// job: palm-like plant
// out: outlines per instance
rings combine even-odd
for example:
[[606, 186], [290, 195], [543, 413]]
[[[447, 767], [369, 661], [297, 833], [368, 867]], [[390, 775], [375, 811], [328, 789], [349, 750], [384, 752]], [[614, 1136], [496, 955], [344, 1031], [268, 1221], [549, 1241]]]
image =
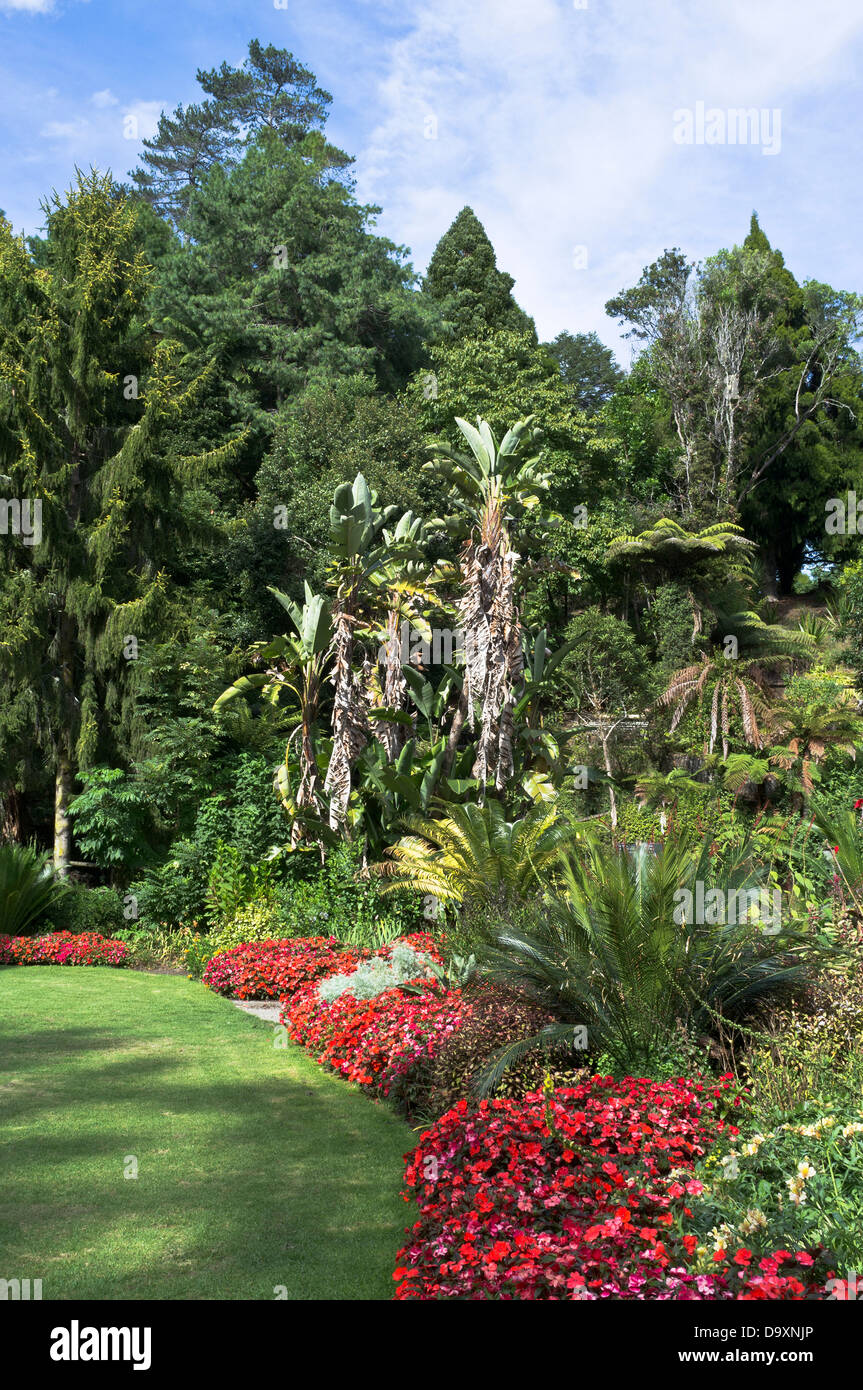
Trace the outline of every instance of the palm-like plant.
[[406, 623], [416, 631], [422, 640], [430, 641], [432, 634], [423, 609], [438, 603], [434, 588], [443, 576], [425, 557], [421, 546], [425, 538], [423, 520], [408, 512], [400, 518], [393, 532], [383, 528], [383, 539], [391, 558], [370, 575], [371, 584], [382, 600], [385, 612], [383, 628], [373, 630], [372, 637], [381, 643], [382, 676], [374, 670], [369, 692], [371, 703], [369, 717], [375, 720], [375, 734], [383, 746], [389, 763], [395, 761], [403, 745], [403, 730], [408, 721], [399, 717], [407, 707], [408, 687], [403, 670], [402, 625]]
[[693, 642], [701, 635], [703, 628], [703, 604], [715, 581], [717, 559], [721, 560], [726, 577], [747, 578], [756, 544], [745, 536], [741, 527], [728, 521], [722, 521], [697, 532], [689, 532], [672, 518], [660, 518], [648, 529], [636, 535], [622, 533], [614, 539], [609, 551], [609, 558], [638, 568], [646, 578], [663, 576], [684, 583], [687, 589], [693, 617]]
[[[292, 818], [291, 842], [295, 848], [305, 834], [306, 822], [320, 817], [323, 809], [316, 749], [317, 722], [332, 633], [329, 605], [325, 597], [314, 594], [306, 582], [304, 603], [301, 608], [285, 594], [271, 587], [270, 591], [290, 616], [296, 632], [275, 638], [269, 643], [256, 644], [252, 649], [253, 660], [269, 662], [267, 670], [240, 678], [219, 697], [214, 709], [241, 695], [259, 694], [271, 704], [276, 704], [284, 690], [293, 695], [298, 711], [296, 723], [289, 737], [284, 763], [277, 773], [277, 784], [283, 804]], [[300, 770], [298, 787], [294, 794], [290, 781], [290, 756], [294, 742], [297, 746]]]
[[381, 891], [409, 890], [433, 895], [441, 901], [457, 903], [492, 901], [525, 896], [538, 887], [539, 876], [558, 861], [562, 848], [587, 835], [585, 829], [564, 820], [554, 805], [541, 804], [528, 811], [522, 818], [508, 823], [502, 805], [494, 799], [487, 806], [446, 804], [446, 813], [437, 817], [413, 815], [405, 818], [404, 825], [412, 832], [387, 849], [388, 860], [371, 866], [369, 872], [382, 877]]
[[856, 759], [856, 747], [863, 736], [863, 721], [857, 712], [857, 702], [852, 692], [847, 690], [816, 693], [802, 702], [791, 698], [780, 701], [771, 712], [771, 733], [782, 740], [782, 746], [770, 748], [769, 761], [786, 771], [798, 771], [800, 785], [805, 796], [812, 795], [818, 766], [831, 750], [845, 753]]
[[510, 428], [499, 446], [487, 422], [478, 417], [476, 428], [459, 417], [455, 421], [470, 450], [470, 456], [441, 444], [434, 448], [435, 459], [423, 466], [441, 475], [449, 483], [456, 514], [445, 520], [450, 530], [468, 534], [460, 559], [462, 590], [458, 606], [466, 647], [465, 675], [460, 708], [453, 722], [458, 729], [465, 718], [479, 727], [474, 774], [483, 786], [490, 779], [501, 792], [513, 774], [514, 706], [524, 670], [517, 595], [519, 557], [513, 546], [511, 528], [546, 498], [549, 484], [538, 453], [525, 457], [523, 446], [539, 442], [533, 415]]
[[701, 704], [709, 701], [710, 717], [708, 752], [712, 754], [719, 738], [721, 742], [723, 761], [729, 757], [732, 713], [738, 712], [745, 742], [759, 751], [765, 745], [761, 726], [768, 710], [770, 695], [770, 676], [783, 664], [811, 656], [812, 645], [808, 635], [765, 623], [755, 612], [743, 610], [724, 617], [722, 626], [726, 635], [723, 647], [701, 657], [700, 661], [675, 673], [657, 703], [661, 707], [673, 707], [670, 733], [676, 730], [690, 705], [696, 700]]
[[32, 932], [61, 901], [70, 890], [67, 885], [55, 877], [49, 856], [28, 847], [8, 844], [0, 846], [0, 935], [21, 936]]
[[353, 669], [354, 641], [363, 586], [372, 574], [383, 566], [388, 559], [386, 547], [380, 543], [382, 530], [397, 508], [377, 509], [376, 498], [360, 473], [352, 484], [345, 483], [336, 489], [330, 513], [331, 546], [334, 552], [333, 579], [335, 594], [332, 607], [333, 627], [332, 647], [334, 696], [332, 718], [333, 745], [323, 788], [330, 797], [330, 826], [334, 831], [345, 823], [351, 792], [351, 767], [368, 739], [368, 716], [364, 683]]
[[680, 890], [689, 890], [696, 899], [698, 882], [723, 892], [760, 889], [763, 881], [745, 846], [725, 867], [715, 865], [707, 844], [693, 848], [684, 841], [669, 841], [660, 854], [589, 844], [585, 854], [567, 859], [560, 892], [547, 894], [528, 925], [501, 925], [478, 953], [482, 974], [547, 1007], [558, 1019], [534, 1036], [503, 1049], [483, 1079], [484, 1091], [494, 1086], [506, 1067], [527, 1051], [572, 1044], [574, 1027], [586, 1028], [590, 1052], [609, 1054], [621, 1069], [643, 1074], [680, 1022], [693, 1028], [709, 1027], [717, 1018], [736, 1020], [758, 997], [792, 983], [803, 971], [802, 940], [786, 925], [780, 935], [767, 935], [758, 921], [721, 925], [680, 918]]

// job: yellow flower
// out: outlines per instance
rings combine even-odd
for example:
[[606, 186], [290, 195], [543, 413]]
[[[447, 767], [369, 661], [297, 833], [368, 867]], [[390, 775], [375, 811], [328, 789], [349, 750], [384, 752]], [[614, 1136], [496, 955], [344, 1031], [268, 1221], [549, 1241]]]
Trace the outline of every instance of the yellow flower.
[[806, 1156], [798, 1163], [797, 1172], [799, 1177], [805, 1180], [814, 1175], [817, 1171]]
[[754, 1233], [760, 1229], [767, 1227], [767, 1219], [763, 1212], [758, 1209], [748, 1209], [743, 1220], [740, 1224], [740, 1229], [743, 1234], [749, 1235]]

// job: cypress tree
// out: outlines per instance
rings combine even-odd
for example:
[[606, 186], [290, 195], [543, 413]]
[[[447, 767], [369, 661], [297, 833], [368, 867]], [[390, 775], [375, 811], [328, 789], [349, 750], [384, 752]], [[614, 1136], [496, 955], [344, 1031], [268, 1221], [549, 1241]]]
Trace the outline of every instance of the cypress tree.
[[503, 329], [530, 333], [536, 342], [534, 321], [517, 304], [511, 292], [515, 282], [509, 274], [497, 268], [495, 252], [482, 224], [471, 208], [465, 206], [435, 247], [423, 284], [424, 293], [439, 305], [445, 322], [455, 338], [473, 338]]

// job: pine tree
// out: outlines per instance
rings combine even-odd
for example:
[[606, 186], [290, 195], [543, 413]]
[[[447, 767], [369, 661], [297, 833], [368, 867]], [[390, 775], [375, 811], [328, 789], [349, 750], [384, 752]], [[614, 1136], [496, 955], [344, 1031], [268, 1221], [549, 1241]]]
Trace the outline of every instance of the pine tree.
[[135, 208], [106, 175], [80, 175], [64, 202], [56, 194], [46, 207], [47, 233], [43, 267], [37, 266], [6, 223], [0, 225], [0, 379], [8, 385], [0, 401], [0, 470], [8, 496], [29, 518], [16, 535], [0, 535], [0, 673], [6, 719], [31, 711], [31, 737], [46, 753], [55, 783], [54, 854], [58, 872], [66, 873], [72, 844], [68, 811], [76, 770], [92, 766], [103, 750], [110, 720], [118, 714], [138, 641], [157, 624], [170, 599], [166, 561], [186, 525], [180, 484], [204, 468], [202, 462], [174, 458], [169, 433], [207, 377], [183, 387], [179, 345], [157, 339], [143, 313], [151, 274], [138, 242]]
[[534, 321], [518, 306], [511, 292], [515, 282], [511, 276], [497, 268], [494, 249], [481, 223], [471, 208], [465, 206], [438, 243], [430, 261], [423, 285], [424, 293], [440, 305], [445, 323], [456, 338], [472, 338], [502, 329], [531, 333], [536, 341]]
[[[139, 195], [182, 234], [186, 229], [192, 193], [203, 184], [208, 173], [216, 164], [229, 167], [237, 163], [262, 130], [266, 129], [287, 147], [295, 145], [312, 129], [324, 127], [332, 97], [317, 85], [316, 77], [287, 51], [252, 40], [244, 66], [237, 69], [223, 62], [220, 68], [197, 72], [197, 80], [210, 100], [177, 108], [171, 117], [162, 112], [155, 137], [143, 140], [142, 166], [130, 174]], [[332, 168], [336, 173], [351, 164], [349, 156], [328, 145]]]
[[402, 249], [370, 231], [377, 208], [359, 206], [350, 187], [331, 177], [334, 153], [319, 131], [288, 148], [274, 132], [264, 128], [236, 168], [216, 167], [190, 203], [188, 245], [160, 262], [160, 280], [153, 299], [158, 323], [206, 361], [217, 355], [224, 366], [237, 418], [253, 424], [266, 444], [280, 415], [309, 385], [364, 371], [389, 390], [402, 384], [422, 360], [423, 323], [421, 297], [410, 292], [415, 278]]

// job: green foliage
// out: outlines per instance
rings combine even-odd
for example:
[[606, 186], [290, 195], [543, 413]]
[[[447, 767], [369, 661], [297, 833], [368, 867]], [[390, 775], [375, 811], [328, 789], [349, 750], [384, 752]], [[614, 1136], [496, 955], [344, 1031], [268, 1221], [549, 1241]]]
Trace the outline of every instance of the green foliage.
[[446, 332], [457, 339], [474, 338], [503, 329], [527, 333], [537, 342], [532, 319], [516, 304], [511, 292], [515, 282], [512, 277], [497, 268], [494, 249], [481, 223], [471, 208], [466, 206], [459, 213], [432, 253], [422, 290], [439, 308]]
[[825, 1247], [811, 1273], [816, 1280], [835, 1270], [844, 1279], [846, 1270], [859, 1268], [863, 1247], [863, 1108], [860, 1103], [860, 1083], [863, 1073], [857, 1066], [857, 1096], [840, 1101], [826, 1098], [807, 1101], [782, 1123], [755, 1128], [756, 1114], [739, 1135], [725, 1138], [697, 1168], [694, 1175], [706, 1185], [693, 1209], [693, 1221], [708, 1260], [713, 1249], [742, 1245], [753, 1252], [754, 1262], [778, 1249], [817, 1251], [817, 1246]]
[[271, 854], [285, 843], [286, 823], [273, 789], [273, 772], [264, 759], [244, 754], [234, 764], [232, 793], [206, 797], [199, 805], [192, 836], [172, 842], [167, 859], [131, 885], [129, 891], [137, 900], [139, 919], [144, 926], [171, 925], [202, 926], [211, 919], [217, 924], [224, 914], [232, 915], [237, 906], [282, 877], [284, 870]]
[[683, 890], [696, 902], [699, 882], [704, 893], [717, 888], [727, 904], [729, 891], [758, 890], [768, 885], [749, 848], [724, 858], [712, 857], [708, 840], [699, 849], [686, 840], [667, 840], [659, 853], [595, 844], [566, 864], [560, 891], [548, 894], [527, 921], [498, 925], [476, 951], [480, 967], [491, 979], [521, 993], [551, 1011], [559, 1021], [511, 1054], [571, 1037], [573, 1025], [584, 1026], [589, 1050], [614, 1057], [617, 1066], [643, 1075], [682, 1024], [689, 1031], [714, 1028], [718, 1020], [741, 1019], [760, 997], [788, 988], [804, 971], [804, 938], [787, 919], [779, 922], [779, 932], [762, 930], [761, 921], [732, 922], [728, 912], [721, 923], [699, 922], [691, 904], [687, 913]]
[[52, 916], [63, 908], [69, 889], [55, 878], [48, 857], [32, 848], [0, 843], [0, 935], [15, 936], [31, 935], [48, 922]]
[[840, 630], [847, 643], [845, 658], [848, 664], [856, 673], [858, 689], [863, 693], [863, 641], [860, 636], [863, 631], [863, 560], [858, 560], [845, 566], [839, 578], [840, 608]]
[[[125, 925], [122, 929], [113, 931], [113, 935], [125, 943], [129, 954], [129, 964], [134, 968], [169, 973], [185, 973], [200, 976], [209, 956], [200, 949], [206, 939], [187, 928], [148, 927], [137, 925]], [[199, 957], [201, 962], [198, 969], [197, 962]]]
[[323, 867], [318, 866], [308, 854], [302, 856], [306, 861], [305, 871], [288, 879], [280, 892], [279, 935], [292, 936], [333, 935], [349, 944], [377, 947], [395, 938], [428, 927], [422, 915], [422, 901], [418, 894], [406, 894], [395, 899], [383, 894], [379, 883], [372, 878], [361, 877], [361, 861], [356, 848], [344, 843], [328, 852]]
[[279, 871], [274, 862], [248, 863], [242, 848], [235, 844], [227, 844], [220, 839], [217, 844], [207, 883], [207, 919], [212, 927], [232, 919], [241, 906], [272, 895]]
[[118, 936], [129, 924], [124, 915], [124, 899], [115, 889], [103, 886], [91, 888], [75, 883], [70, 885], [70, 891], [60, 901], [58, 907], [51, 912], [52, 926], [58, 930], [68, 930], [74, 933], [94, 932], [107, 936]]
[[388, 860], [371, 866], [370, 872], [380, 883], [382, 892], [409, 891], [426, 894], [442, 903], [489, 902], [527, 896], [543, 875], [557, 864], [561, 851], [586, 832], [562, 818], [556, 804], [536, 806], [515, 821], [507, 821], [502, 803], [492, 799], [486, 806], [446, 804], [437, 816], [407, 816], [404, 823], [411, 832], [388, 850]]
[[345, 159], [316, 131], [287, 146], [271, 129], [262, 128], [235, 167], [214, 164], [191, 197], [185, 222], [186, 243], [162, 259], [152, 302], [158, 322], [171, 328], [197, 360], [219, 359], [224, 387], [236, 420], [249, 424], [263, 454], [279, 419], [311, 384], [366, 372], [389, 390], [403, 383], [420, 362], [423, 311], [410, 291], [414, 277], [402, 249], [371, 231], [377, 209], [357, 204], [349, 187], [332, 173]]
[[565, 642], [570, 649], [561, 663], [558, 675], [558, 705], [577, 709], [595, 718], [602, 715], [638, 712], [647, 690], [644, 668], [644, 657], [628, 624], [611, 614], [592, 608], [573, 616], [565, 631]]
[[595, 332], [575, 334], [560, 332], [553, 342], [544, 345], [544, 349], [558, 364], [561, 376], [571, 394], [576, 407], [588, 414], [595, 414], [611, 397], [624, 378], [611, 350], [603, 344]]
[[[314, 75], [285, 50], [251, 40], [248, 57], [240, 69], [223, 62], [219, 69], [197, 72], [197, 80], [210, 100], [177, 108], [171, 118], [162, 111], [155, 137], [143, 141], [142, 164], [131, 176], [139, 192], [151, 207], [182, 229], [187, 216], [191, 195], [212, 167], [234, 162], [264, 126], [276, 134], [285, 145], [292, 145], [312, 127], [324, 124], [331, 99], [328, 93], [317, 87]], [[335, 166], [349, 162], [346, 155]]]
[[264, 897], [241, 904], [233, 915], [222, 922], [208, 937], [205, 948], [200, 948], [199, 953], [207, 958], [244, 943], [283, 938], [286, 934], [281, 924], [278, 903], [274, 897]]
[[74, 824], [76, 841], [82, 853], [99, 868], [132, 870], [148, 860], [153, 837], [153, 821], [151, 801], [145, 788], [121, 769], [111, 768], [95, 768], [79, 777], [85, 789], [71, 803], [69, 809]]

